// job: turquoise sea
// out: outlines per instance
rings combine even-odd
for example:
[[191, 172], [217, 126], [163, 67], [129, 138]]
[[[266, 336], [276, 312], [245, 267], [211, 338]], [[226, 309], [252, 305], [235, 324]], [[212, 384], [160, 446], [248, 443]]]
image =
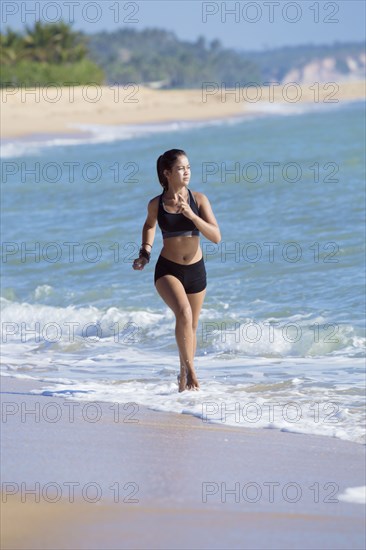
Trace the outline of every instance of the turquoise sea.
[[[362, 101], [270, 111], [224, 120], [117, 127], [85, 126], [82, 136], [32, 136], [26, 139], [2, 141], [2, 375], [40, 380], [45, 384], [41, 393], [86, 401], [134, 402], [154, 409], [195, 415], [203, 420], [246, 427], [269, 428], [326, 435], [364, 443], [365, 325], [365, 107]], [[196, 367], [202, 390], [177, 394], [178, 353], [174, 333], [174, 316], [158, 296], [153, 283], [154, 267], [163, 242], [158, 227], [150, 263], [141, 273], [132, 269], [133, 258], [137, 257], [148, 200], [161, 192], [155, 169], [157, 156], [169, 148], [185, 149], [193, 169], [189, 188], [207, 194], [220, 227], [223, 240], [217, 245], [200, 238], [209, 282], [198, 329]]]

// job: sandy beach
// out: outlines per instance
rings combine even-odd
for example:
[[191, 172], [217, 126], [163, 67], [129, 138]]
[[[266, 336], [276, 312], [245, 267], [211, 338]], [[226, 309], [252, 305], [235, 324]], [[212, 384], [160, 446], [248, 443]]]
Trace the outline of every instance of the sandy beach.
[[78, 125], [116, 125], [141, 124], [174, 121], [218, 119], [252, 114], [263, 109], [263, 105], [287, 104], [291, 107], [301, 102], [308, 103], [331, 103], [365, 99], [365, 81], [340, 83], [318, 83], [306, 85], [291, 84], [270, 86], [227, 89], [220, 83], [207, 83], [203, 88], [187, 90], [155, 90], [131, 84], [126, 86], [83, 86], [61, 87], [51, 86], [33, 89], [23, 88], [10, 88], [1, 90], [1, 138], [10, 138], [38, 134], [69, 134], [82, 132]]
[[365, 446], [332, 438], [270, 430], [250, 429], [205, 423], [193, 416], [162, 413], [130, 405], [125, 407], [110, 403], [81, 402], [30, 393], [32, 389], [42, 389], [42, 382], [1, 377], [2, 415], [2, 466], [1, 545], [2, 549], [87, 549], [117, 548], [162, 549], [265, 548], [328, 549], [365, 548], [365, 506], [338, 498], [347, 488], [365, 486]]

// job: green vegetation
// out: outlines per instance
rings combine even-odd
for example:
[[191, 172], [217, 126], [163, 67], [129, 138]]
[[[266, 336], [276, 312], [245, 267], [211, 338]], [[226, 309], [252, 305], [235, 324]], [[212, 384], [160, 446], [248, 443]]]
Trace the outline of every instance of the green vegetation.
[[104, 73], [93, 61], [87, 58], [88, 51], [86, 37], [80, 33], [72, 31], [71, 27], [63, 22], [54, 24], [44, 24], [37, 22], [33, 28], [26, 27], [24, 34], [17, 33], [8, 28], [6, 33], [0, 35], [1, 47], [0, 61], [2, 66], [0, 77], [0, 85], [45, 85], [49, 84], [66, 85], [71, 82], [79, 84], [84, 84], [92, 82], [100, 83], [104, 82]]
[[181, 41], [171, 32], [159, 29], [146, 29], [142, 31], [124, 28], [112, 33], [102, 32], [90, 36], [89, 47], [91, 57], [105, 69], [107, 80], [110, 84], [116, 83], [125, 84], [129, 82], [143, 83], [160, 81], [165, 88], [193, 88], [201, 87], [204, 81], [224, 82], [229, 87], [239, 82], [242, 86], [253, 80], [257, 82], [261, 80], [260, 73], [257, 66], [246, 57], [233, 50], [223, 48], [219, 40], [214, 40], [208, 45], [202, 36], [194, 42]]
[[142, 30], [123, 28], [112, 33], [104, 32], [88, 35], [74, 31], [65, 23], [45, 24], [37, 22], [32, 29], [27, 27], [21, 35], [9, 29], [1, 36], [1, 61], [2, 67], [0, 85], [46, 85], [51, 83], [60, 85], [93, 83], [120, 84], [134, 83], [151, 85], [162, 88], [200, 88], [203, 82], [224, 83], [227, 87], [244, 86], [254, 82], [260, 84], [270, 81], [280, 82], [290, 70], [302, 68], [308, 63], [330, 57], [335, 58], [335, 66], [339, 73], [347, 74], [351, 71], [347, 58], [351, 57], [362, 75], [361, 56], [364, 52], [364, 43], [336, 43], [332, 45], [286, 47], [259, 52], [240, 52], [223, 47], [217, 38], [209, 43], [201, 36], [194, 42], [181, 41], [171, 32], [154, 28]]
[[[112, 33], [102, 32], [90, 36], [89, 47], [91, 57], [105, 69], [107, 81], [111, 84], [116, 82], [123, 84], [130, 82], [143, 83], [160, 81], [161, 88], [174, 88], [201, 87], [203, 81], [213, 81], [219, 83], [225, 83], [227, 87], [234, 86], [238, 83], [243, 86], [251, 82], [259, 84], [270, 81], [281, 81], [291, 69], [301, 69], [308, 63], [330, 57], [335, 57], [336, 68], [340, 73], [347, 74], [350, 70], [346, 61], [347, 57], [358, 58], [365, 52], [365, 43], [337, 43], [330, 45], [308, 45], [280, 48], [258, 52], [244, 51], [240, 52], [224, 48], [217, 39], [208, 44], [203, 37], [199, 37], [195, 43], [178, 40], [174, 33], [159, 29], [147, 29], [140, 31], [124, 28]], [[362, 74], [362, 65], [359, 60], [359, 69]]]

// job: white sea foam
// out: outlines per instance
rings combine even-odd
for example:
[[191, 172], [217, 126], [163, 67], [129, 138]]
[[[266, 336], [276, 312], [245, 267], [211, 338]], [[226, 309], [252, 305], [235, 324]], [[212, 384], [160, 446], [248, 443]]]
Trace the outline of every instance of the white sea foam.
[[[147, 311], [126, 311], [113, 307], [103, 310], [94, 306], [78, 307], [71, 305], [64, 307], [50, 306], [50, 305], [13, 302], [1, 297], [3, 343], [34, 341], [52, 340], [59, 341], [70, 340], [70, 335], [83, 336], [92, 340], [114, 336], [119, 327], [123, 327], [133, 323], [141, 330], [160, 321], [164, 315], [157, 313], [157, 314]], [[52, 288], [48, 285], [41, 285], [36, 288], [35, 292], [36, 298], [42, 298], [52, 293]], [[54, 326], [54, 334], [51, 335], [51, 325]], [[48, 325], [50, 330], [47, 335]]]
[[[49, 345], [58, 349], [69, 348], [70, 343], [78, 343], [79, 347], [88, 346], [100, 340], [118, 342], [117, 336], [125, 342], [133, 343], [156, 342], [160, 339], [160, 345], [170, 347], [174, 342], [165, 338], [167, 334], [173, 335], [175, 320], [170, 308], [157, 312], [142, 310], [125, 310], [115, 307], [103, 309], [94, 306], [80, 307], [72, 306], [61, 307], [36, 303], [18, 302], [1, 298], [2, 320], [2, 344], [33, 342]], [[224, 318], [222, 311], [203, 307], [200, 319], [201, 323], [198, 351], [203, 350], [214, 356], [226, 356], [230, 358], [237, 356], [252, 357], [324, 357], [328, 355], [344, 357], [362, 355], [365, 349], [365, 338], [359, 335], [353, 325], [345, 324], [338, 326], [337, 338], [329, 340], [322, 338], [316, 339], [311, 327], [315, 324], [320, 327], [331, 321], [323, 316], [293, 315], [284, 320], [279, 327], [272, 323], [277, 320], [269, 317], [261, 322], [249, 316], [235, 323], [237, 316], [232, 312], [229, 322]], [[51, 296], [54, 290], [50, 285], [38, 285], [34, 292], [34, 299], [41, 301]]]
[[43, 388], [33, 393], [89, 402], [101, 401], [125, 403], [132, 401], [153, 410], [191, 414], [206, 422], [217, 423], [246, 428], [274, 428], [284, 431], [330, 436], [365, 444], [364, 424], [365, 416], [362, 401], [362, 378], [363, 362], [354, 360], [352, 382], [349, 381], [349, 374], [343, 371], [344, 360], [336, 362], [332, 358], [282, 359], [251, 358], [241, 357], [225, 358], [219, 355], [201, 355], [197, 357], [195, 363], [201, 386], [200, 392], [177, 393], [178, 360], [176, 356], [158, 349], [154, 350], [114, 344], [109, 338], [104, 347], [95, 343], [82, 353], [75, 351], [68, 353], [43, 349], [42, 353], [30, 348], [26, 354], [14, 361], [14, 350], [10, 350], [9, 363], [6, 352], [4, 356], [4, 374], [38, 379], [44, 383]]
[[[132, 401], [153, 410], [193, 415], [201, 419], [203, 423], [216, 423], [245, 428], [274, 428], [282, 431], [330, 436], [361, 443], [365, 442], [361, 414], [340, 406], [331, 406], [324, 397], [324, 388], [307, 396], [301, 393], [296, 377], [276, 384], [260, 383], [260, 377], [253, 385], [260, 362], [246, 371], [246, 382], [231, 384], [229, 380], [218, 380], [214, 373], [220, 370], [221, 365], [215, 369], [215, 360], [210, 362], [211, 374], [205, 367], [205, 358], [198, 358], [196, 364], [198, 373], [206, 372], [206, 377], [200, 375], [201, 387], [200, 392], [185, 392], [181, 394], [177, 393], [176, 370], [168, 362], [158, 361], [153, 357], [149, 368], [145, 368], [139, 379], [113, 380], [87, 380], [70, 382], [68, 379], [55, 381], [49, 378], [42, 390], [36, 390], [32, 393], [88, 402], [103, 401], [125, 404]], [[135, 364], [136, 369], [141, 373], [142, 369]], [[232, 364], [230, 370], [235, 371]], [[248, 380], [250, 373], [253, 378]]]
[[36, 136], [26, 139], [4, 140], [1, 147], [1, 158], [14, 158], [26, 156], [36, 156], [40, 155], [49, 148], [61, 146], [65, 147], [106, 143], [111, 143], [117, 141], [151, 136], [156, 134], [173, 132], [186, 131], [197, 128], [237, 124], [248, 118], [247, 116], [237, 116], [223, 119], [212, 119], [197, 121], [175, 121], [163, 123], [149, 124], [115, 125], [85, 124], [71, 124], [70, 126], [75, 129], [82, 132], [81, 135], [76, 134], [72, 136], [63, 137], [57, 136], [40, 137]]
[[299, 102], [301, 101], [293, 102], [286, 101], [280, 102], [275, 102], [263, 101], [246, 104], [246, 112], [254, 114], [285, 116], [290, 116], [314, 113], [332, 111], [347, 107], [359, 102], [361, 100], [347, 100], [349, 101], [321, 102]]
[[38, 285], [34, 292], [34, 296], [35, 300], [39, 300], [52, 294], [53, 290], [54, 290], [52, 286], [50, 285], [45, 284], [43, 285]]
[[354, 487], [348, 488], [340, 495], [338, 495], [338, 499], [345, 502], [361, 504], [366, 504], [366, 486], [361, 486], [357, 487]]

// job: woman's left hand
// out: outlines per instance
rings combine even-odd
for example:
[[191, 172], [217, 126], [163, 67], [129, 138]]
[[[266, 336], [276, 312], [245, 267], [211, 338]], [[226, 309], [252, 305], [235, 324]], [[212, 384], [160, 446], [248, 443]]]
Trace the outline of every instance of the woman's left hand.
[[180, 201], [178, 208], [178, 212], [176, 213], [181, 213], [186, 217], [191, 220], [193, 220], [193, 219], [196, 215], [192, 210], [190, 206], [181, 194], [178, 194]]

